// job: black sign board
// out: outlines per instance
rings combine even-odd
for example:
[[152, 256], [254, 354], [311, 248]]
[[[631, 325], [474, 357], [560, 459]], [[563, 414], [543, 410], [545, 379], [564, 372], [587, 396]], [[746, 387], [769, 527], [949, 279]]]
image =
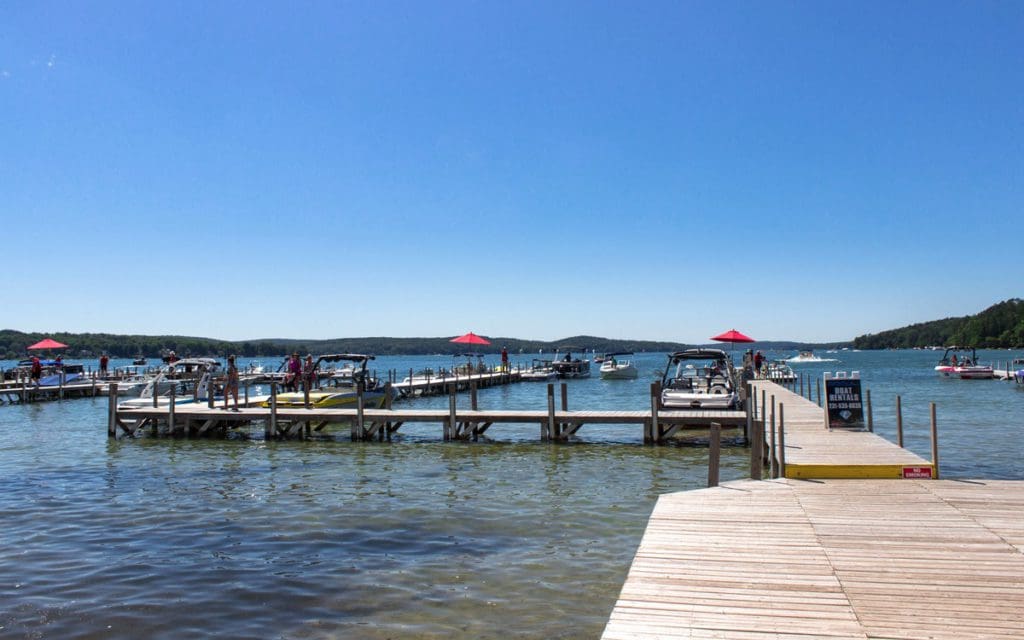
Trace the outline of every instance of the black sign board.
[[859, 378], [837, 378], [825, 377], [825, 382], [828, 428], [848, 428], [861, 429], [865, 428], [863, 407], [861, 391], [861, 382]]

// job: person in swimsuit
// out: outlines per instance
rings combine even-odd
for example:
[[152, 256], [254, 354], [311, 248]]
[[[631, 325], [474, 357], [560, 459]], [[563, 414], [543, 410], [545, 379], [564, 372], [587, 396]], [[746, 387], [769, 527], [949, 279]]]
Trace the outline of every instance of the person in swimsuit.
[[239, 411], [239, 372], [236, 366], [235, 360], [235, 356], [232, 355], [228, 357], [227, 378], [224, 390], [224, 408], [228, 410], [228, 400], [229, 396], [233, 396], [234, 400], [234, 411]]

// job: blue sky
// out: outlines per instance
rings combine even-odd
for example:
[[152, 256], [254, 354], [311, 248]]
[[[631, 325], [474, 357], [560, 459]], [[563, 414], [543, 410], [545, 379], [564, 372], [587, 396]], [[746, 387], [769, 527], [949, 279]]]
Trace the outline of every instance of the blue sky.
[[0, 328], [200, 335], [220, 338], [484, 335], [552, 339], [578, 334], [698, 342], [733, 326], [759, 339], [838, 340], [919, 321], [974, 312], [1022, 292], [1020, 215], [1024, 184], [1024, 6], [1019, 3], [867, 2], [533, 2], [97, 3], [35, 2], [0, 5], [0, 196], [5, 272]]

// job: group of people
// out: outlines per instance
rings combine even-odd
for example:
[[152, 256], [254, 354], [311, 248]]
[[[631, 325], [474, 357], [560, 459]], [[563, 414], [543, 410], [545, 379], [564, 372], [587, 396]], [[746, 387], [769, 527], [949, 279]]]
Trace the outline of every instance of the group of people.
[[316, 367], [312, 355], [307, 355], [303, 362], [298, 353], [294, 352], [287, 363], [286, 374], [283, 385], [286, 390], [297, 392], [301, 390], [303, 385], [308, 389], [313, 389], [317, 384]]
[[749, 378], [752, 372], [753, 377], [762, 378], [762, 370], [766, 368], [767, 360], [760, 350], [755, 352], [748, 349], [744, 355], [743, 364], [743, 369]]

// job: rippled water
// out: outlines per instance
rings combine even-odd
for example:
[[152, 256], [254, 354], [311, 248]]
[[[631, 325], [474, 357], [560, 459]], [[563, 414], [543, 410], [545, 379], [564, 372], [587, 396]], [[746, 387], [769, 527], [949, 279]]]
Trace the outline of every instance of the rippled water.
[[[408, 425], [393, 443], [350, 443], [347, 439], [269, 442], [256, 438], [107, 440], [105, 428], [106, 398], [0, 407], [0, 638], [178, 638], [217, 635], [258, 638], [591, 638], [600, 635], [658, 494], [703, 486], [706, 478], [706, 447], [641, 447], [640, 427], [583, 427], [580, 442], [567, 445], [541, 444], [538, 425], [494, 426], [486, 443], [442, 443], [440, 425]], [[859, 369], [873, 394], [876, 431], [892, 437], [894, 395], [903, 396], [908, 446], [928, 457], [928, 401], [938, 401], [943, 475], [1021, 478], [1024, 395], [1012, 383], [940, 380], [929, 370], [936, 354], [913, 352], [839, 353], [843, 362], [801, 366], [797, 370], [817, 374], [825, 368]], [[643, 378], [636, 381], [571, 381], [569, 408], [642, 408], [664, 356], [639, 356]], [[544, 385], [523, 384], [480, 391], [481, 407], [546, 407]], [[725, 448], [722, 480], [743, 478], [749, 458], [745, 448]], [[450, 365], [449, 358], [379, 358], [378, 369]], [[447, 406], [445, 398], [416, 400], [422, 405]]]

